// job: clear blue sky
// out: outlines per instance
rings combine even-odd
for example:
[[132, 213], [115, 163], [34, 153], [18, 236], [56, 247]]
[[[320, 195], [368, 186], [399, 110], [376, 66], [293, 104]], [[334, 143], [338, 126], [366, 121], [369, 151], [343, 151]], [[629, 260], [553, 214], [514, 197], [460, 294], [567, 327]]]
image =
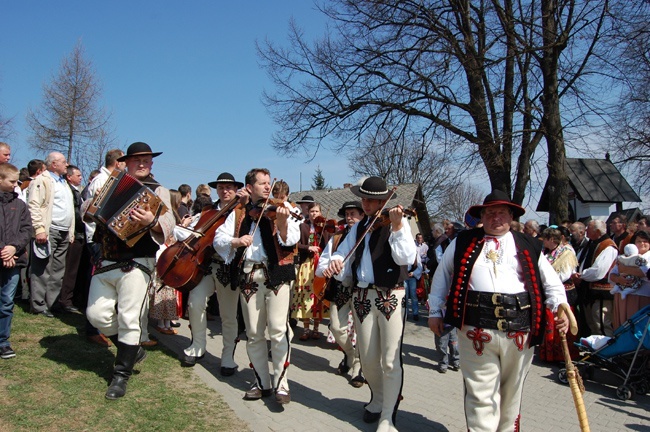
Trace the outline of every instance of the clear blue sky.
[[253, 167], [268, 167], [273, 176], [288, 182], [292, 191], [300, 191], [300, 178], [302, 173], [302, 190], [310, 190], [315, 169], [320, 166], [327, 183], [336, 188], [351, 180], [346, 160], [325, 152], [314, 161], [308, 162], [308, 155], [289, 158], [278, 156], [270, 146], [271, 137], [276, 128], [261, 101], [262, 89], [274, 90], [260, 66], [254, 43], [267, 38], [286, 45], [289, 20], [292, 16], [309, 35], [320, 36], [325, 30], [325, 20], [311, 0], [202, 1], [116, 1], [60, 0], [55, 1], [1, 0], [2, 22], [0, 38], [0, 111], [4, 117], [13, 117], [14, 136], [10, 140], [14, 155], [12, 162], [21, 167], [34, 157], [45, 157], [30, 149], [27, 142], [30, 133], [26, 126], [25, 116], [29, 108], [39, 106], [42, 101], [42, 88], [59, 69], [61, 63], [80, 39], [103, 87], [103, 104], [111, 113], [118, 146], [124, 149], [133, 141], [143, 141], [164, 154], [155, 159], [153, 170], [157, 179], [171, 189], [185, 182], [192, 186], [214, 180], [220, 172], [229, 171], [242, 181], [247, 170]]

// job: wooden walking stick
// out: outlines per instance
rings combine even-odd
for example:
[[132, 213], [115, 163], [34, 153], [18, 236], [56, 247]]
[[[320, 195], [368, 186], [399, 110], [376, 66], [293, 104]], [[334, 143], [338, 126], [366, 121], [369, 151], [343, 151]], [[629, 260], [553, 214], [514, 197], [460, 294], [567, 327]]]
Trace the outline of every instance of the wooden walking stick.
[[[571, 359], [565, 332], [559, 332], [561, 339], [562, 347], [565, 360], [566, 370], [568, 380], [571, 390], [581, 429], [582, 432], [589, 432], [590, 430], [585, 406], [582, 395], [585, 390], [582, 380]], [[577, 335], [578, 327], [575, 317], [567, 303], [561, 303], [558, 309], [558, 316], [565, 315], [569, 319], [570, 325], [570, 330], [573, 335]]]

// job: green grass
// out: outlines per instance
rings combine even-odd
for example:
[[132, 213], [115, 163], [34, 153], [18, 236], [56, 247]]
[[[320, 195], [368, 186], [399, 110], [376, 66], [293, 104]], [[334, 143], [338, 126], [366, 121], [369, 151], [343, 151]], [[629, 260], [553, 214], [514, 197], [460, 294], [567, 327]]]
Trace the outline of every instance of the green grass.
[[229, 408], [220, 395], [209, 388], [196, 377], [190, 369], [180, 367], [174, 353], [160, 346], [148, 350], [147, 360], [136, 366], [125, 397], [116, 401], [107, 401], [104, 396], [112, 371], [115, 348], [103, 348], [87, 342], [84, 336], [84, 321], [82, 315], [63, 315], [54, 319], [28, 314], [18, 304], [14, 309], [11, 344], [17, 354], [16, 359], [0, 360], [0, 431], [137, 431], [150, 430], [175, 432], [212, 430], [223, 431], [243, 431], [241, 422]]

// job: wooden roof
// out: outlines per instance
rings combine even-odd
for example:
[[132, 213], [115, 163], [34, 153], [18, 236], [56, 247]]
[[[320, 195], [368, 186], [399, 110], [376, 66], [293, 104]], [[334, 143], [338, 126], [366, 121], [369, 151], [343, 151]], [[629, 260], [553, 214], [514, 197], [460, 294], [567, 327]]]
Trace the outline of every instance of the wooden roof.
[[[607, 203], [642, 202], [640, 198], [612, 162], [608, 159], [596, 159], [566, 158], [566, 166], [570, 184], [580, 201], [586, 203]], [[536, 211], [548, 211], [549, 194], [548, 190], [549, 184], [547, 180]]]

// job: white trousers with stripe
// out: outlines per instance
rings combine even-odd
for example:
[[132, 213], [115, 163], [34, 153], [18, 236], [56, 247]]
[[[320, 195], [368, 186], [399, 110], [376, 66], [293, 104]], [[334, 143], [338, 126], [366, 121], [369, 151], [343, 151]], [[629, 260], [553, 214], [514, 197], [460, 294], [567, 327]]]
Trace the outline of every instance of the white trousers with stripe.
[[[249, 359], [254, 369], [257, 384], [263, 389], [289, 389], [286, 372], [290, 359], [290, 341], [293, 334], [288, 322], [288, 317], [291, 294], [291, 283], [285, 283], [278, 286], [273, 290], [266, 287], [266, 277], [263, 269], [252, 270], [252, 280], [256, 288], [256, 292], [246, 292], [245, 287], [240, 284], [241, 293], [240, 298], [244, 320], [246, 326], [247, 342], [246, 346]], [[266, 330], [270, 339], [273, 373], [273, 381], [268, 367], [268, 352], [265, 335]]]
[[377, 431], [395, 431], [394, 416], [397, 410], [403, 384], [402, 341], [406, 313], [405, 302], [405, 292], [403, 288], [390, 290], [355, 288], [352, 299], [353, 312], [357, 334], [357, 343], [363, 372], [371, 391], [371, 400], [367, 405], [365, 409], [372, 413], [382, 412]]
[[217, 278], [214, 269], [211, 274], [205, 275], [196, 287], [190, 291], [188, 299], [188, 314], [192, 335], [192, 344], [184, 350], [185, 355], [198, 357], [202, 356], [206, 351], [207, 315], [206, 310], [209, 297], [216, 291], [219, 305], [219, 311], [222, 327], [222, 338], [221, 367], [233, 368], [238, 367], [233, 358], [238, 335], [237, 306], [239, 299], [239, 290], [233, 290], [229, 287], [224, 287]]

